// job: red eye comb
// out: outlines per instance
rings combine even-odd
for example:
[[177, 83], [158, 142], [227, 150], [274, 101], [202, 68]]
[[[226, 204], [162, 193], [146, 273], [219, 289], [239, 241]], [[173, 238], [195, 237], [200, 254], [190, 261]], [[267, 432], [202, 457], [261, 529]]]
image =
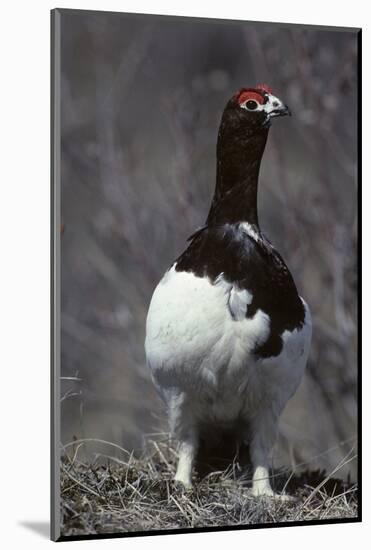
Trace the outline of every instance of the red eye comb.
[[258, 84], [256, 87], [256, 89], [261, 90], [266, 93], [272, 94], [272, 89], [268, 85], [263, 83], [264, 84]]
[[237, 98], [237, 101], [241, 104], [244, 102], [249, 100], [253, 100], [260, 104], [263, 104], [264, 102], [263, 96], [259, 93], [258, 93], [253, 90], [242, 90], [244, 91], [240, 92]]

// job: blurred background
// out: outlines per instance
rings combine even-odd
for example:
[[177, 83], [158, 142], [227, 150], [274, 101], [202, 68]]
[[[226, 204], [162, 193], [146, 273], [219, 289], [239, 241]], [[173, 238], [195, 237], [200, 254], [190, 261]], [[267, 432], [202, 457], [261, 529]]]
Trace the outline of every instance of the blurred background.
[[[356, 32], [283, 25], [71, 11], [62, 11], [61, 147], [62, 249], [62, 392], [61, 396], [62, 444], [81, 438], [103, 439], [139, 451], [147, 434], [160, 434], [168, 430], [163, 405], [155, 391], [145, 364], [144, 344], [146, 315], [153, 290], [164, 272], [186, 246], [186, 238], [205, 221], [215, 185], [215, 150], [219, 121], [226, 102], [238, 88], [266, 82], [293, 112], [292, 118], [274, 121], [260, 170], [259, 215], [261, 228], [287, 261], [300, 293], [310, 305], [313, 318], [313, 340], [308, 368], [300, 388], [283, 413], [273, 463], [331, 470], [356, 446], [357, 414], [357, 43]], [[335, 475], [356, 477], [356, 461], [350, 461]], [[91, 454], [104, 451], [101, 444], [91, 442], [87, 448]]]

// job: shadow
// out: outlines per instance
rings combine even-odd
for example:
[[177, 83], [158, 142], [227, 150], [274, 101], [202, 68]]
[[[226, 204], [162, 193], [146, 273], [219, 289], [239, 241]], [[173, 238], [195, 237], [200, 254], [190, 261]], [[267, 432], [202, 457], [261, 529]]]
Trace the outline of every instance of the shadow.
[[[217, 471], [224, 471], [228, 469], [236, 479], [242, 479], [244, 483], [251, 484], [252, 473], [249, 446], [244, 444], [236, 445], [237, 437], [235, 431], [219, 431], [216, 440], [211, 436], [202, 435], [195, 463], [195, 470], [200, 480]], [[284, 491], [292, 495], [296, 495], [306, 489], [313, 490], [317, 487], [321, 487], [322, 493], [334, 497], [346, 494], [346, 500], [357, 499], [357, 492], [350, 478], [350, 473], [346, 480], [327, 476], [326, 470], [307, 470], [295, 474], [289, 470], [283, 468], [281, 469], [270, 470], [271, 484], [274, 491], [278, 493]]]
[[17, 523], [22, 526], [38, 534], [39, 535], [43, 538], [45, 538], [49, 539], [50, 537], [50, 523], [45, 521], [46, 522], [38, 521], [22, 521]]
[[236, 440], [236, 435], [232, 432], [226, 430], [219, 433], [217, 439], [201, 437], [200, 445], [198, 451], [195, 464], [195, 468], [197, 473], [201, 479], [213, 472], [217, 471], [224, 470], [233, 464], [238, 464], [239, 467], [245, 467], [249, 465], [250, 459], [249, 450], [248, 446], [241, 444], [237, 447]]

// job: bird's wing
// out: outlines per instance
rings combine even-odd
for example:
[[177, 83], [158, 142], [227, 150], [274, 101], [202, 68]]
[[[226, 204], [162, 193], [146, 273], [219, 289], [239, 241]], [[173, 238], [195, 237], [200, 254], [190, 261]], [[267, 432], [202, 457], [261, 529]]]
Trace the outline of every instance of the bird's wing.
[[243, 320], [246, 316], [247, 307], [252, 301], [252, 294], [248, 290], [244, 289], [241, 290], [232, 285], [229, 294], [228, 305], [232, 318], [237, 321]]

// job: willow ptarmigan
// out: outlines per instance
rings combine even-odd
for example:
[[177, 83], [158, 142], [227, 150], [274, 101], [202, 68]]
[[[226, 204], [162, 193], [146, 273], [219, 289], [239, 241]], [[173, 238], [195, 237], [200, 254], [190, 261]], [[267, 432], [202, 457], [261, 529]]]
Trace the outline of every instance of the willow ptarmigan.
[[248, 444], [253, 471], [252, 492], [253, 496], [286, 496], [274, 494], [270, 484], [268, 467], [280, 414], [301, 381], [307, 360], [311, 341], [311, 318], [308, 306], [298, 294], [294, 281], [283, 259], [260, 230], [257, 212], [257, 193], [259, 170], [272, 118], [290, 114], [289, 108], [264, 85], [253, 88], [243, 88], [229, 100], [222, 115], [217, 142], [217, 171], [215, 192], [205, 225], [191, 236], [189, 245], [167, 271], [153, 293], [147, 317], [145, 346], [147, 359], [155, 384], [167, 405], [171, 430], [179, 442], [179, 457], [175, 479], [187, 487], [192, 486], [192, 469], [201, 438], [225, 429], [235, 430], [237, 439]]

